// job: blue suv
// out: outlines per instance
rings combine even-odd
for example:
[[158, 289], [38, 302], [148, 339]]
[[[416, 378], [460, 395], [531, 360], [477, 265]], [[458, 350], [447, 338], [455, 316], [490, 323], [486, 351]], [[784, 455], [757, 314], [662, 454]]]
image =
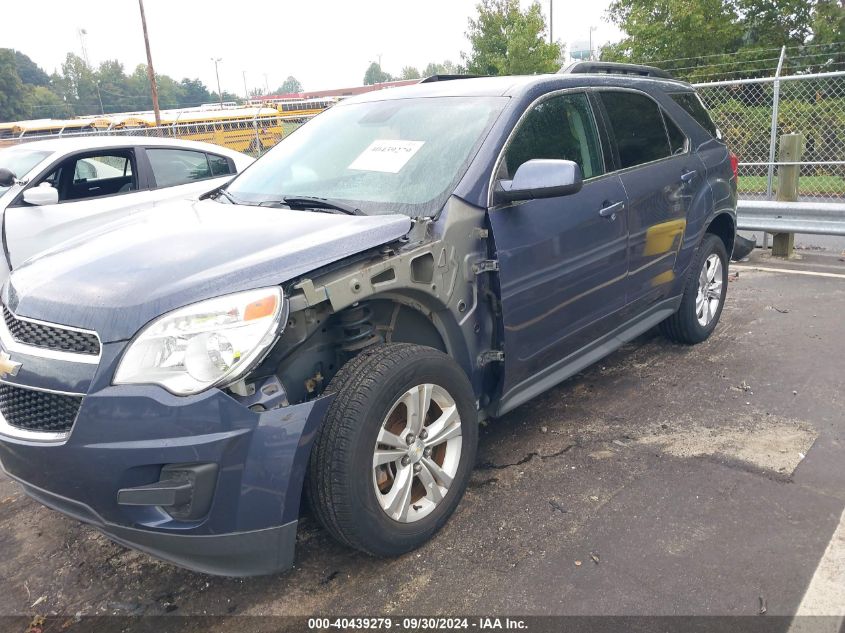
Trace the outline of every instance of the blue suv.
[[300, 507], [305, 501], [328, 532], [343, 543], [377, 556], [395, 556], [423, 544], [445, 523], [462, 498], [475, 460], [479, 420], [501, 416], [655, 326], [679, 344], [704, 341], [717, 325], [726, 295], [728, 261], [735, 240], [736, 164], [692, 87], [650, 67], [580, 63], [554, 76], [428, 79], [416, 86], [380, 91], [344, 101], [307, 123], [225, 186], [196, 201], [175, 202], [139, 212], [53, 248], [15, 269], [1, 291], [0, 348], [0, 461], [5, 472], [42, 504], [97, 527], [114, 540], [194, 570], [231, 576], [271, 573], [292, 565]]

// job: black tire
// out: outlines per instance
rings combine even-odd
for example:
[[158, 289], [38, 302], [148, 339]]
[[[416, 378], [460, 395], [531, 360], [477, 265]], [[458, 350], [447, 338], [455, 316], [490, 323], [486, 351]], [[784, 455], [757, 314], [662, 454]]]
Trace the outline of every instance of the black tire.
[[[444, 525], [459, 503], [466, 489], [475, 460], [478, 435], [477, 415], [473, 391], [466, 375], [453, 359], [439, 351], [425, 346], [401, 343], [379, 345], [364, 351], [344, 365], [327, 387], [327, 392], [336, 395], [319, 430], [312, 449], [306, 485], [309, 501], [316, 518], [337, 541], [376, 556], [395, 556], [417, 548], [428, 540]], [[460, 459], [452, 482], [443, 498], [427, 516], [404, 524], [389, 517], [379, 504], [373, 484], [373, 457], [377, 436], [384, 420], [397, 400], [408, 390], [420, 384], [434, 384], [447, 391], [460, 414], [461, 438]]]
[[[685, 344], [696, 344], [702, 342], [708, 338], [718, 323], [724, 305], [728, 282], [728, 257], [725, 246], [720, 238], [712, 234], [705, 234], [691, 265], [687, 281], [685, 285], [681, 303], [677, 312], [660, 324], [660, 330], [666, 337], [675, 342]], [[699, 286], [699, 274], [707, 258], [714, 254], [718, 256], [721, 263], [722, 273], [722, 285], [718, 306], [709, 323], [703, 325], [699, 322], [696, 312], [696, 302]]]

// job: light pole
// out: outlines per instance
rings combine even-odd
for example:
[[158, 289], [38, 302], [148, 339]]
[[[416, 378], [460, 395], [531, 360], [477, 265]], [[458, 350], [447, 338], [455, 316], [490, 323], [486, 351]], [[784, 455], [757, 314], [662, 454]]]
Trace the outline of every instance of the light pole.
[[157, 131], [161, 123], [157, 88], [150, 47], [144, 9], [143, 0], [139, 0], [139, 5], [141, 17], [143, 33], [147, 58], [147, 71], [151, 89], [151, 94]]
[[553, 34], [553, 0], [549, 0], [549, 36], [550, 38], [549, 43], [552, 44], [554, 43]]
[[217, 81], [219, 100], [221, 111], [223, 108], [223, 100], [222, 91], [220, 85], [218, 66], [219, 62], [221, 62], [223, 58], [216, 58], [212, 57], [211, 59], [215, 66], [215, 72]]
[[247, 86], [246, 73], [245, 69], [243, 72], [242, 70], [244, 84], [245, 96], [245, 100], [249, 102], [249, 92]]
[[589, 60], [592, 61], [593, 59], [592, 34], [598, 28], [594, 26], [590, 26], [589, 29]]

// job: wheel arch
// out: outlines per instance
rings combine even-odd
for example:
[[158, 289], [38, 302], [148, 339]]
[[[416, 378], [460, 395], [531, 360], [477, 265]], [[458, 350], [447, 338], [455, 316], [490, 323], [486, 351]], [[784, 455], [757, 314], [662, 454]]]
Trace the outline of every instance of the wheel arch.
[[713, 234], [720, 238], [724, 244], [728, 255], [728, 260], [731, 257], [735, 243], [736, 231], [736, 219], [734, 211], [725, 210], [715, 213], [705, 227], [704, 234]]
[[[430, 294], [409, 288], [401, 288], [372, 295], [362, 302], [375, 307], [374, 313], [378, 318], [377, 328], [381, 327], [386, 343], [408, 343], [424, 345], [438, 349], [452, 357], [472, 381], [474, 367], [473, 358], [468, 349], [465, 338], [455, 317], [446, 305]], [[353, 309], [354, 306], [348, 306], [335, 314], [339, 318], [345, 310]], [[384, 319], [386, 307], [389, 307], [389, 320]]]

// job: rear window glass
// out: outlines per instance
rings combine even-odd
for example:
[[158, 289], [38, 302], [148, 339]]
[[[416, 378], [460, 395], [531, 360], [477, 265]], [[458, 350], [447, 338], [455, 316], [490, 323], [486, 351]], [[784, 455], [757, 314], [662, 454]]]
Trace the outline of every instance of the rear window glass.
[[178, 149], [156, 149], [147, 149], [147, 155], [150, 161], [156, 183], [159, 188], [183, 184], [193, 181], [205, 179], [211, 177], [211, 172], [206, 154], [202, 152]]
[[601, 93], [601, 98], [606, 110], [617, 146], [622, 169], [658, 160], [671, 155], [669, 142], [661, 111], [655, 102], [646, 96], [637, 93], [608, 91]]
[[683, 93], [676, 93], [669, 96], [679, 105], [705, 129], [714, 137], [718, 136], [717, 129], [710, 116], [697, 94], [692, 92], [687, 92]]
[[227, 159], [221, 156], [211, 154], [207, 154], [212, 176], [219, 176], [234, 173]]
[[665, 112], [663, 114], [670, 143], [670, 147], [673, 154], [682, 154], [687, 150], [686, 137], [682, 131]]

